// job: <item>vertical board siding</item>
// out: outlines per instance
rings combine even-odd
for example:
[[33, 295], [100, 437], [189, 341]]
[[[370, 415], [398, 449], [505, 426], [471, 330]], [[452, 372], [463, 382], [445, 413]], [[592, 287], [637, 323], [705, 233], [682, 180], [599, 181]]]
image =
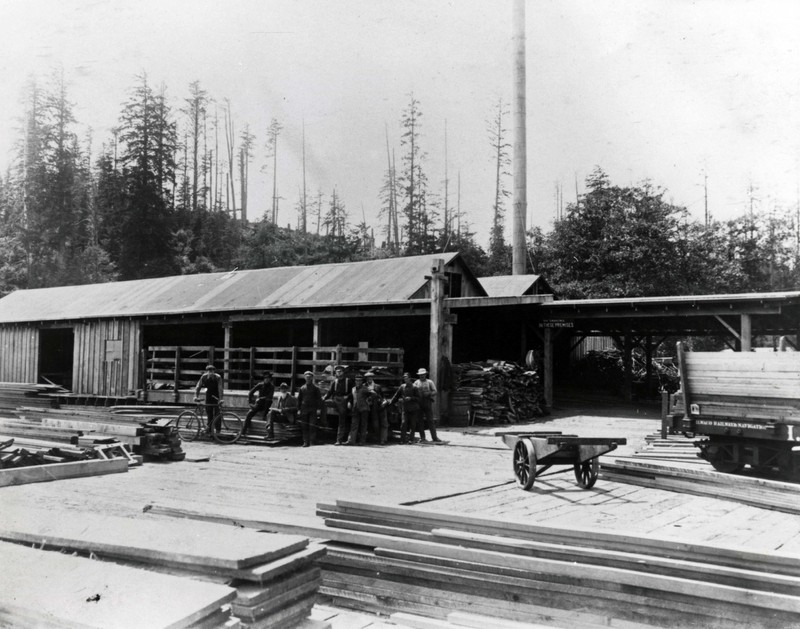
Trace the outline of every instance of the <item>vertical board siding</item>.
[[[83, 322], [75, 327], [75, 357], [73, 375], [73, 391], [86, 394], [116, 396], [125, 395], [139, 387], [137, 358], [139, 349], [140, 330], [138, 321], [124, 320], [100, 320]], [[106, 340], [118, 340], [122, 342], [122, 355], [111, 361], [106, 360]]]
[[0, 356], [0, 381], [6, 382], [33, 383], [37, 382], [38, 358], [38, 330], [33, 326], [21, 325], [0, 328], [0, 348], [2, 348], [2, 356]]

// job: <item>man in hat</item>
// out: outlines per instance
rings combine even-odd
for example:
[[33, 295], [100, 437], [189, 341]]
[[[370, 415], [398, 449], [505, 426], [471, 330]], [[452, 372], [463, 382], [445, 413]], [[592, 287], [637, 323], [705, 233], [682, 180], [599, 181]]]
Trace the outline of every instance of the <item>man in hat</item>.
[[375, 375], [371, 370], [364, 374], [366, 387], [370, 392], [370, 414], [371, 422], [370, 431], [375, 439], [382, 445], [386, 445], [388, 438], [388, 422], [384, 407], [384, 399], [381, 386], [373, 380]]
[[219, 428], [213, 424], [219, 409], [222, 399], [223, 388], [222, 379], [217, 373], [213, 364], [208, 364], [205, 369], [205, 373], [200, 378], [197, 382], [194, 401], [200, 401], [200, 393], [201, 389], [205, 388], [205, 405], [207, 416], [207, 431], [209, 434], [213, 430], [218, 430]]
[[287, 383], [284, 382], [280, 384], [278, 395], [267, 415], [267, 427], [266, 435], [268, 439], [274, 439], [274, 425], [276, 421], [293, 424], [296, 418], [297, 402], [295, 398], [289, 391]]
[[352, 389], [349, 396], [349, 402], [351, 409], [351, 426], [349, 435], [346, 445], [362, 445], [366, 442], [367, 425], [369, 420], [370, 408], [370, 401], [371, 393], [364, 383], [364, 377], [359, 374], [355, 376], [355, 385]]
[[344, 445], [348, 435], [349, 429], [347, 418], [347, 401], [349, 393], [353, 385], [349, 379], [345, 377], [345, 370], [343, 366], [337, 365], [334, 369], [334, 378], [330, 385], [329, 389], [325, 395], [323, 400], [332, 400], [333, 404], [336, 409], [338, 417], [338, 423], [336, 440], [335, 445]]
[[[409, 372], [407, 372], [402, 375], [404, 381], [397, 390], [389, 402], [389, 404], [394, 404], [399, 401], [401, 413], [401, 443], [413, 443], [418, 420], [420, 405], [420, 394], [418, 389], [414, 387], [414, 382]], [[424, 433], [420, 425], [420, 435], [424, 440]], [[410, 433], [406, 432], [410, 429]]]
[[251, 408], [246, 415], [242, 434], [247, 434], [253, 417], [260, 413], [265, 413], [272, 403], [275, 390], [274, 384], [272, 382], [272, 373], [268, 371], [263, 373], [262, 380], [251, 389], [248, 394], [248, 400]]
[[426, 368], [420, 368], [417, 372], [418, 378], [414, 383], [414, 387], [417, 388], [420, 394], [420, 430], [421, 440], [425, 442], [424, 431], [427, 424], [433, 442], [441, 442], [436, 433], [435, 422], [433, 412], [433, 406], [437, 392], [434, 383], [427, 378], [428, 373]]
[[303, 447], [307, 447], [315, 445], [317, 425], [318, 421], [318, 414], [323, 405], [322, 394], [320, 389], [314, 382], [314, 374], [310, 371], [304, 372], [305, 384], [300, 387], [298, 395], [299, 417], [301, 424], [303, 439]]

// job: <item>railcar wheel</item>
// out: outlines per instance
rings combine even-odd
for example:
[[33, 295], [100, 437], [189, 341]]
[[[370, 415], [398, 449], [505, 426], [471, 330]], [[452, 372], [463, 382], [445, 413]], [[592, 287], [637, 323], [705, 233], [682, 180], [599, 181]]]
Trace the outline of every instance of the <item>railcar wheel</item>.
[[525, 490], [530, 490], [535, 482], [537, 461], [535, 452], [532, 443], [527, 439], [520, 439], [514, 448], [513, 467], [517, 484]]
[[585, 489], [591, 489], [595, 484], [599, 474], [599, 459], [596, 457], [581, 463], [574, 463], [574, 472], [578, 485]]

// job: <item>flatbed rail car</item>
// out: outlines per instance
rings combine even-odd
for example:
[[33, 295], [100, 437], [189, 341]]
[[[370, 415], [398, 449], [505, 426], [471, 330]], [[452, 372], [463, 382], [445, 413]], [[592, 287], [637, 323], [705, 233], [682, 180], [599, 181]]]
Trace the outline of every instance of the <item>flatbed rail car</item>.
[[545, 474], [552, 466], [558, 464], [572, 466], [578, 485], [585, 489], [590, 489], [596, 482], [599, 472], [598, 457], [628, 443], [626, 438], [589, 438], [552, 431], [550, 432], [515, 433], [504, 433], [500, 435], [506, 445], [513, 450], [513, 469], [517, 484], [525, 490], [531, 489], [536, 478], [553, 475], [570, 470], [559, 470]]
[[800, 478], [800, 352], [689, 352], [678, 342], [677, 350], [680, 372], [681, 388], [676, 395], [672, 411], [665, 419], [668, 431], [698, 438], [694, 443], [700, 450], [698, 456], [706, 460], [719, 472], [738, 473], [748, 464], [756, 473], [779, 473], [794, 478]]

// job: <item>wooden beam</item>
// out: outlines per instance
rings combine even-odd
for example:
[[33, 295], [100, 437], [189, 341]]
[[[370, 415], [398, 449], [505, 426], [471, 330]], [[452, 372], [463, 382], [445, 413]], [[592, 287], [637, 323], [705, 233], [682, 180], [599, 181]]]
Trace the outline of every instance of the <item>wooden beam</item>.
[[545, 403], [548, 408], [552, 408], [554, 403], [553, 384], [553, 367], [554, 363], [553, 356], [553, 330], [550, 328], [544, 328], [544, 393]]
[[127, 459], [121, 458], [104, 460], [92, 460], [50, 464], [0, 470], [0, 487], [7, 486], [49, 481], [71, 478], [127, 472], [129, 467]]
[[[444, 261], [436, 258], [433, 263], [429, 284], [430, 288], [430, 325], [429, 364], [430, 378], [438, 391], [442, 392], [441, 367], [444, 355], [445, 335], [445, 310], [444, 306], [445, 294], [445, 284]], [[434, 421], [439, 420], [441, 413], [442, 394], [435, 396], [434, 412]]]
[[741, 351], [751, 351], [752, 347], [752, 333], [751, 314], [741, 314], [740, 316], [741, 338], [740, 336], [741, 344]]
[[715, 319], [717, 319], [730, 333], [736, 340], [741, 341], [741, 337], [738, 331], [725, 321], [722, 317], [718, 315], [714, 315]]

